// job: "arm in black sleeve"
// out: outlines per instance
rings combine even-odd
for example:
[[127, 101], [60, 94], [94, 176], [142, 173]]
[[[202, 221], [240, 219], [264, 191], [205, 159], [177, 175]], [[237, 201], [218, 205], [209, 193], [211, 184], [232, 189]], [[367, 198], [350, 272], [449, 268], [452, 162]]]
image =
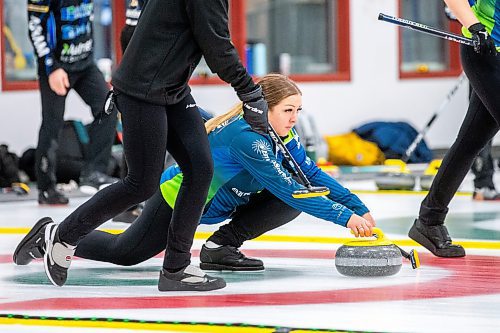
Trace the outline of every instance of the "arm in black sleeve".
[[207, 63], [211, 70], [215, 73], [223, 80], [231, 85], [239, 95], [243, 94], [247, 94], [255, 90], [256, 86], [245, 68], [242, 64], [236, 49], [232, 43], [230, 37], [228, 22], [228, 12], [229, 8], [227, 0], [186, 0], [187, 7], [187, 11], [194, 37], [201, 49]]
[[28, 24], [29, 36], [40, 64], [45, 66], [44, 70], [47, 76], [57, 69], [61, 67], [55, 57], [47, 36], [51, 35], [55, 35], [56, 31], [55, 21], [52, 14], [52, 0], [28, 0]]

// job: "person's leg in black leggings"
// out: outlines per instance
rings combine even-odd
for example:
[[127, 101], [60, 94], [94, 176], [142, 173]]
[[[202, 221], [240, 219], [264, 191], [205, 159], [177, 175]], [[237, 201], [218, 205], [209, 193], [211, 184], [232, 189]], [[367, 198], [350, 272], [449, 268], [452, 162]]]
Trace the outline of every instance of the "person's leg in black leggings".
[[409, 236], [438, 256], [449, 257], [463, 256], [465, 253], [462, 247], [451, 244], [451, 239], [444, 224], [449, 204], [472, 164], [474, 159], [487, 143], [498, 132], [500, 121], [500, 64], [500, 57], [475, 54], [473, 48], [461, 45], [462, 64], [472, 86], [473, 91], [467, 113], [456, 140], [445, 156], [428, 194], [421, 204], [419, 216], [410, 230]]
[[232, 216], [230, 222], [220, 227], [207, 241], [202, 247], [200, 254], [201, 268], [212, 270], [249, 271], [264, 270], [264, 263], [259, 259], [246, 257], [239, 249], [244, 241], [256, 238], [266, 232], [277, 228], [295, 219], [301, 212], [291, 207], [280, 200], [268, 191], [263, 189], [263, 191], [252, 195], [248, 203], [238, 208]]
[[277, 228], [295, 219], [301, 212], [293, 208], [282, 201], [265, 189], [262, 192], [254, 194], [250, 197], [248, 204], [238, 207], [232, 216], [230, 222], [222, 226], [206, 240], [222, 246], [229, 245], [237, 248], [241, 247], [244, 241], [253, 239], [269, 231]]
[[491, 152], [492, 148], [492, 140], [490, 140], [483, 149], [478, 155], [474, 161], [471, 169], [474, 175], [474, 195], [475, 199], [482, 200], [495, 200], [495, 197], [499, 195], [496, 192], [494, 182], [493, 183], [494, 167], [493, 160]]
[[422, 202], [420, 210], [419, 218], [424, 224], [431, 225], [438, 225], [443, 224], [446, 215], [448, 211], [448, 206], [469, 170], [475, 158], [482, 149], [498, 130], [498, 126], [495, 120], [484, 106], [476, 94], [474, 93], [471, 98], [469, 108], [456, 140], [445, 156], [428, 194]]
[[163, 162], [166, 149], [167, 133], [167, 118], [165, 107], [150, 104], [130, 97], [121, 93], [117, 97], [117, 106], [122, 114], [124, 149], [129, 170], [126, 178], [103, 189], [79, 207], [59, 225], [58, 236], [61, 241], [76, 246], [80, 240], [104, 222], [131, 206], [144, 201], [154, 194], [158, 187], [163, 166]]
[[104, 103], [109, 89], [102, 74], [95, 64], [86, 69], [74, 86], [74, 90], [79, 94], [86, 104], [90, 106], [92, 114], [94, 119], [88, 128], [90, 140], [88, 152], [82, 171], [82, 177], [89, 176], [92, 172], [97, 171], [106, 174], [111, 155], [111, 149], [114, 141], [114, 137], [116, 130], [117, 116], [116, 107], [110, 115], [104, 115]]
[[168, 228], [172, 215], [172, 209], [163, 198], [159, 189], [146, 203], [142, 214], [121, 234], [116, 235], [97, 230], [93, 231], [80, 241], [76, 250], [75, 255], [82, 258], [98, 261], [114, 263], [114, 264], [128, 266], [137, 264], [153, 257], [165, 249], [167, 241], [168, 232]]
[[200, 221], [208, 191], [213, 175], [213, 164], [208, 139], [203, 121], [194, 100], [190, 97], [185, 104], [174, 107], [169, 107], [167, 112], [168, 118], [168, 141], [167, 148], [181, 169], [183, 176], [182, 184], [178, 193], [172, 218], [169, 228], [166, 252], [163, 265], [166, 270], [172, 272], [182, 269], [190, 264], [191, 255], [190, 251], [196, 229]]
[[39, 71], [39, 84], [42, 106], [42, 122], [40, 127], [35, 161], [37, 180], [37, 186], [40, 191], [45, 191], [55, 187], [57, 182], [56, 177], [56, 158], [58, 147], [58, 143], [59, 135], [63, 127], [66, 96], [59, 96], [50, 88], [47, 75]]

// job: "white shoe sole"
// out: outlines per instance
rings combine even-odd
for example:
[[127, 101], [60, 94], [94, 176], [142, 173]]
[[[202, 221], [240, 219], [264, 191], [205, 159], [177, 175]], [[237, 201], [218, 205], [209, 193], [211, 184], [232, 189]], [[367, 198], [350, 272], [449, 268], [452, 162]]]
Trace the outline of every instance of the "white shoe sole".
[[48, 225], [45, 231], [45, 238], [46, 250], [44, 256], [44, 264], [45, 272], [51, 283], [55, 286], [61, 287], [57, 284], [56, 284], [54, 280], [53, 280], [49, 270], [49, 259], [50, 261], [49, 253], [51, 253], [53, 248], [53, 242], [50, 240], [55, 238], [55, 233], [57, 229], [57, 225]]
[[87, 185], [83, 185], [79, 187], [79, 189], [82, 193], [90, 195], [93, 195], [98, 192], [98, 188], [97, 190], [95, 187]]

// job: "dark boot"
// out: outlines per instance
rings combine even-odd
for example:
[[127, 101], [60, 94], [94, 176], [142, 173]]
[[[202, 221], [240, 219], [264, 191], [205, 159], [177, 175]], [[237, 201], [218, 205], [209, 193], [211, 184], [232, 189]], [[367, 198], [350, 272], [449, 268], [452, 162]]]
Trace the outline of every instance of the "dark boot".
[[262, 260], [247, 257], [236, 248], [232, 246], [227, 245], [216, 248], [209, 248], [203, 245], [200, 254], [200, 268], [206, 270], [214, 270], [245, 271], [255, 271], [264, 270], [264, 266]]
[[69, 200], [65, 195], [58, 191], [54, 188], [50, 188], [46, 190], [39, 190], [38, 201], [39, 205], [67, 205], [69, 202]]
[[226, 286], [224, 279], [214, 277], [207, 275], [197, 267], [190, 265], [178, 272], [172, 273], [169, 272], [164, 269], [161, 270], [159, 280], [158, 287], [159, 291], [208, 291], [220, 289]]
[[453, 257], [465, 257], [465, 251], [463, 247], [459, 245], [452, 244], [452, 242], [446, 227], [442, 225], [429, 226], [424, 224], [418, 219], [416, 219], [408, 234], [409, 237], [433, 253], [435, 256], [448, 258]]

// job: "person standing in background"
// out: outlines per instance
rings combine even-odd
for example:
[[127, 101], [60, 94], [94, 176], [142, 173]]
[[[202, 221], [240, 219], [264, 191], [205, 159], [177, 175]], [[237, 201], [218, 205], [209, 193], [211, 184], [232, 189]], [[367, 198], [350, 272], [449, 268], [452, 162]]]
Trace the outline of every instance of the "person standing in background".
[[28, 0], [28, 33], [37, 56], [38, 68], [38, 77], [42, 106], [42, 117], [35, 162], [39, 193], [38, 204], [63, 205], [68, 203], [68, 198], [56, 190], [56, 161], [59, 136], [63, 127], [66, 97], [71, 89], [75, 90], [91, 109], [94, 120], [88, 129], [90, 141], [80, 179], [80, 186], [92, 189], [94, 193], [103, 185], [111, 183], [115, 179], [106, 175], [113, 142], [117, 117], [114, 109], [108, 114], [104, 114], [103, 107], [108, 89], [107, 85], [93, 58], [93, 35], [92, 31], [93, 4], [92, 0]]
[[500, 59], [497, 55], [500, 47], [500, 0], [480, 0], [476, 1], [458, 0], [445, 0], [447, 5], [463, 26], [462, 31], [465, 36], [471, 38], [473, 42], [473, 47], [461, 44], [460, 48], [462, 65], [472, 88], [472, 92], [467, 113], [455, 141], [446, 154], [428, 193], [421, 204], [418, 217], [409, 231], [409, 237], [429, 250], [435, 255], [441, 257], [465, 257], [465, 251], [462, 246], [453, 244], [446, 227], [444, 221], [448, 212], [448, 206], [466, 175], [470, 169], [474, 160], [479, 153], [495, 135], [500, 128]]

